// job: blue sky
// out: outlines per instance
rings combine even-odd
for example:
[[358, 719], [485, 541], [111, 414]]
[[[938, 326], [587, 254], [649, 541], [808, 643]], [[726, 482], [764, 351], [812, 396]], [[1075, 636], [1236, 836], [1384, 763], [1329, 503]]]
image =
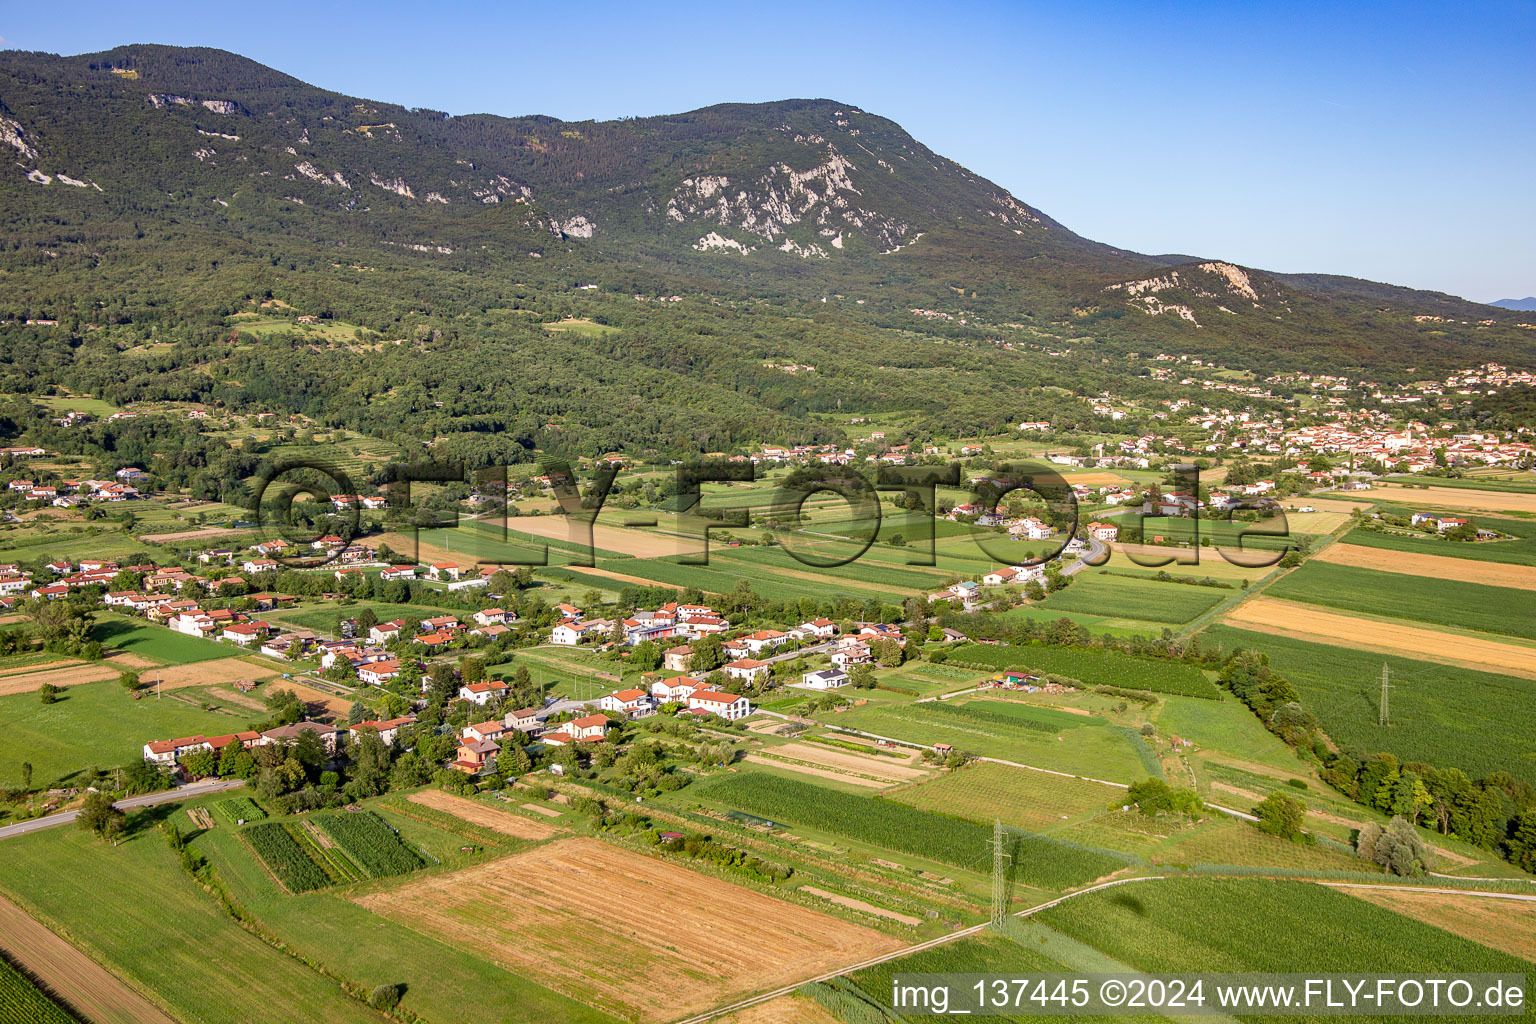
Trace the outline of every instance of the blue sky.
[[1084, 235], [1139, 251], [1219, 257], [1270, 270], [1342, 273], [1489, 300], [1536, 293], [1536, 2], [1452, 3], [962, 3], [944, 6], [885, 3], [730, 5], [545, 4], [265, 3], [226, 14], [217, 4], [143, 1], [136, 3], [7, 4], [0, 16], [0, 45], [65, 53], [90, 52], [133, 41], [224, 47], [338, 92], [455, 112], [544, 113], [572, 120], [676, 112], [718, 102], [824, 95], [890, 117], [927, 145], [1001, 184]]

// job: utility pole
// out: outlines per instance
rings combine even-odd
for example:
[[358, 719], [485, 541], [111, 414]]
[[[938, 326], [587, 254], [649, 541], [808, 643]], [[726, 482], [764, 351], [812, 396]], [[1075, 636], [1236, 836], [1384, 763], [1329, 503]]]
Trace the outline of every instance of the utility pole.
[[999, 817], [994, 822], [994, 833], [991, 842], [993, 851], [991, 926], [995, 929], [1000, 929], [1005, 925], [1007, 917], [1007, 870], [1012, 860], [1007, 844], [1007, 835]]
[[1381, 689], [1379, 707], [1379, 726], [1386, 727], [1390, 724], [1389, 701], [1389, 692], [1390, 688], [1388, 664], [1384, 662], [1381, 679]]

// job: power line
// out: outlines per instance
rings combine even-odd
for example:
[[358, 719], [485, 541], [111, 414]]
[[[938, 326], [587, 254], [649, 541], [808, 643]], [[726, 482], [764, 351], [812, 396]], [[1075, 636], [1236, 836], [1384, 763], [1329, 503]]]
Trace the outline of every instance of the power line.
[[1389, 692], [1391, 688], [1389, 677], [1389, 666], [1384, 661], [1382, 670], [1380, 699], [1379, 704], [1379, 726], [1386, 727], [1390, 725]]

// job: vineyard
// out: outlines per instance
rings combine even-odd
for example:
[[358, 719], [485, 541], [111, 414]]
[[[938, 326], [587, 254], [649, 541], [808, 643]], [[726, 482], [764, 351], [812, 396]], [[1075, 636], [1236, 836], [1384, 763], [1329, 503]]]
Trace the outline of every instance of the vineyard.
[[24, 976], [13, 968], [4, 959], [0, 959], [0, 1024], [75, 1024], [75, 1019], [52, 1001]]
[[[705, 797], [753, 815], [823, 830], [846, 838], [964, 868], [987, 869], [992, 829], [988, 826], [879, 799], [835, 791], [775, 775], [745, 774], [716, 781], [703, 788]], [[1127, 859], [1116, 854], [1054, 841], [1040, 836], [1019, 837], [1014, 853], [1016, 881], [1053, 890], [1079, 885], [1125, 866]]]
[[1071, 677], [1089, 685], [1105, 685], [1187, 696], [1220, 699], [1220, 692], [1197, 667], [1177, 661], [1138, 657], [1111, 650], [1091, 648], [1036, 646], [976, 646], [957, 649], [950, 656], [946, 664], [969, 666], [982, 670], [1022, 669], [1041, 673]]
[[315, 824], [340, 847], [341, 851], [369, 877], [373, 878], [407, 874], [425, 865], [422, 857], [408, 845], [373, 811], [354, 813], [326, 814], [314, 819]]
[[267, 817], [263, 809], [248, 797], [240, 796], [220, 800], [213, 805], [217, 813], [231, 825], [259, 821]]
[[922, 706], [921, 711], [925, 714], [988, 725], [1014, 727], [1053, 735], [1065, 728], [1079, 727], [1089, 723], [1084, 718], [1052, 712], [1048, 709], [1032, 708], [1025, 705], [1010, 706], [997, 702], [984, 702], [997, 708], [985, 707], [976, 702], [962, 704], [931, 702]]
[[306, 892], [331, 885], [333, 878], [317, 860], [318, 850], [312, 856], [313, 845], [292, 832], [292, 826], [278, 823], [269, 823], [251, 826], [242, 830], [240, 834], [256, 854], [286, 889], [293, 893]]

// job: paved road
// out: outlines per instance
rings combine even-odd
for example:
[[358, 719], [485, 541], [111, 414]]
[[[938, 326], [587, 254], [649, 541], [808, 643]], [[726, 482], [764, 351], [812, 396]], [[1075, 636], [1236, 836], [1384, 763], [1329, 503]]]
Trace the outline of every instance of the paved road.
[[[225, 780], [211, 779], [187, 784], [174, 789], [124, 799], [116, 802], [114, 806], [125, 811], [179, 800], [188, 799], [243, 786], [243, 780]], [[29, 820], [0, 828], [0, 840], [70, 823], [78, 817], [78, 810], [72, 810]]]

